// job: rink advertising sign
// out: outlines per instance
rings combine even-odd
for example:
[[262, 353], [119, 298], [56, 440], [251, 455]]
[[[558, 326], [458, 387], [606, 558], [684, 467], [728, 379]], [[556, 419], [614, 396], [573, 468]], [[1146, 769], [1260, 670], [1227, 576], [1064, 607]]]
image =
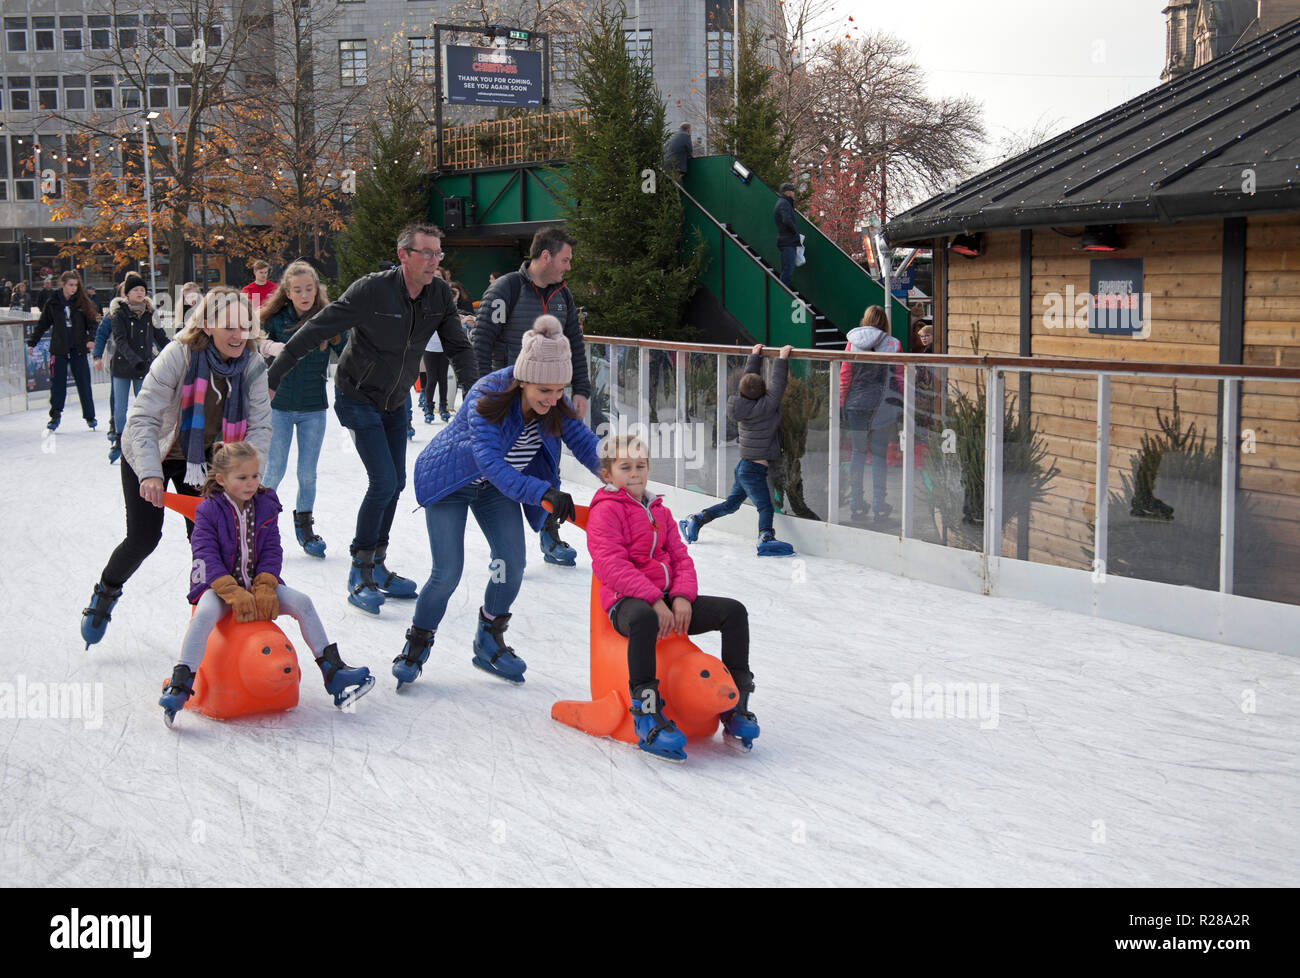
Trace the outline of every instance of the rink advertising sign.
[[1106, 259], [1092, 261], [1090, 271], [1089, 332], [1095, 334], [1129, 336], [1143, 333], [1143, 259]]
[[444, 90], [450, 103], [528, 107], [541, 106], [543, 91], [542, 55], [538, 51], [514, 50], [446, 44], [443, 49]]

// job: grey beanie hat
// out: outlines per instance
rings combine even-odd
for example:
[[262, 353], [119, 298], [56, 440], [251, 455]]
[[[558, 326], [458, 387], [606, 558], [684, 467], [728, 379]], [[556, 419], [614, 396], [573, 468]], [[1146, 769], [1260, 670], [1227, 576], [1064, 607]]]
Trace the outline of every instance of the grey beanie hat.
[[569, 340], [564, 336], [561, 322], [553, 315], [544, 315], [537, 318], [531, 330], [522, 337], [521, 350], [515, 362], [514, 377], [517, 381], [553, 385], [568, 385], [572, 378], [572, 355]]

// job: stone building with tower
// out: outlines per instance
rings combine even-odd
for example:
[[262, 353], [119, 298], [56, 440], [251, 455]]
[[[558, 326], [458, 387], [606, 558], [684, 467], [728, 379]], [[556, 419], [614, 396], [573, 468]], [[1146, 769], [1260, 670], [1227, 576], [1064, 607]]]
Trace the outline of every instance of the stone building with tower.
[[1300, 0], [1171, 0], [1163, 12], [1167, 20], [1167, 43], [1166, 64], [1161, 76], [1162, 83], [1174, 80], [1243, 44], [1254, 40], [1264, 33], [1300, 16]]

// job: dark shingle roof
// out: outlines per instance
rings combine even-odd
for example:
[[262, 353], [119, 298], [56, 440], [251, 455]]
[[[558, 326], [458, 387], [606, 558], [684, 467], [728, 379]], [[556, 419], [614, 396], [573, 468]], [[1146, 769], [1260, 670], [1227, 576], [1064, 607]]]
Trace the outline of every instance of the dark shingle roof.
[[[1157, 88], [899, 215], [886, 228], [887, 238], [894, 244], [959, 232], [1043, 226], [1185, 220], [1300, 209], [1300, 20], [1296, 20], [1190, 73]], [[1254, 194], [1244, 191], [1248, 170], [1253, 172]]]

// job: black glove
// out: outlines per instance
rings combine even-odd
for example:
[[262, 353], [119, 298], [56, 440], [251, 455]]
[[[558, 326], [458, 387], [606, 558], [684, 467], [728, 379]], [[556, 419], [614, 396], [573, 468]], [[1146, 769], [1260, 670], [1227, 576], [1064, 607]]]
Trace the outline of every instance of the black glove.
[[543, 494], [543, 501], [551, 504], [553, 515], [561, 522], [571, 522], [576, 515], [573, 501], [571, 495], [551, 487]]

